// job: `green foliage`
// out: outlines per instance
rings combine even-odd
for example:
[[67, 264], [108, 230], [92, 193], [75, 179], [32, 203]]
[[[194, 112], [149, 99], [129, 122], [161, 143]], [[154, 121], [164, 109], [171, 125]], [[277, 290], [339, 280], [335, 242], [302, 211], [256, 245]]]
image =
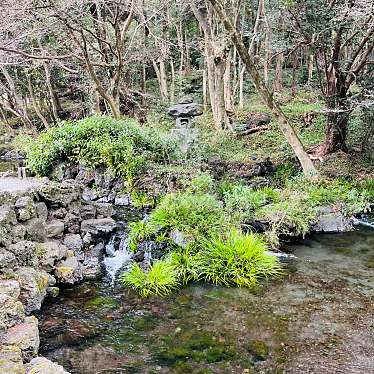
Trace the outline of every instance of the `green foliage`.
[[126, 272], [121, 275], [121, 282], [127, 287], [136, 290], [141, 296], [146, 297], [153, 295], [161, 296], [165, 296], [169, 294], [179, 286], [178, 274], [176, 269], [171, 260], [168, 257], [167, 259], [155, 261], [146, 272], [138, 264], [134, 264], [129, 272]]
[[162, 162], [177, 156], [177, 146], [175, 140], [153, 129], [142, 127], [135, 121], [131, 119], [116, 120], [110, 117], [102, 116], [92, 116], [76, 122], [64, 122], [41, 133], [39, 137], [27, 147], [27, 164], [32, 171], [40, 175], [48, 175], [56, 161], [66, 161], [76, 163], [80, 162], [90, 167], [105, 166], [112, 170], [116, 175], [125, 178], [130, 185], [145, 163], [151, 161]]
[[207, 173], [200, 173], [194, 177], [189, 181], [185, 181], [185, 186], [187, 190], [193, 193], [209, 193], [213, 191], [214, 185], [214, 181], [211, 175]]
[[148, 224], [153, 227], [158, 229], [167, 231], [178, 230], [187, 237], [196, 239], [201, 236], [208, 236], [213, 232], [217, 232], [227, 224], [224, 219], [224, 211], [222, 205], [213, 195], [200, 193], [196, 194], [189, 192], [182, 192], [184, 193], [169, 194], [164, 197], [154, 211], [150, 215]]
[[129, 246], [132, 251], [136, 251], [138, 243], [143, 240], [149, 239], [155, 232], [156, 231], [154, 227], [148, 222], [141, 220], [142, 221], [137, 221], [129, 223], [130, 230], [128, 238], [129, 242]]
[[295, 194], [291, 197], [291, 196], [286, 200], [267, 205], [257, 211], [256, 212], [256, 218], [270, 222], [273, 231], [278, 235], [289, 235], [304, 236], [309, 232], [311, 224], [315, 221], [316, 215], [316, 210], [312, 207], [305, 203], [299, 195]]
[[266, 253], [267, 248], [265, 242], [257, 234], [242, 234], [236, 231], [231, 231], [226, 238], [218, 237], [208, 240], [202, 242], [202, 249], [197, 263], [199, 274], [199, 278], [204, 279], [213, 283], [227, 286], [252, 287], [258, 283], [259, 279], [264, 278], [277, 276], [282, 273], [281, 267], [276, 257]]
[[225, 193], [224, 199], [226, 210], [230, 216], [236, 217], [236, 219], [240, 219], [241, 221], [245, 221], [253, 218], [254, 211], [272, 201], [279, 201], [279, 193], [278, 191], [268, 187], [256, 190], [245, 186], [237, 185], [232, 188], [229, 192]]

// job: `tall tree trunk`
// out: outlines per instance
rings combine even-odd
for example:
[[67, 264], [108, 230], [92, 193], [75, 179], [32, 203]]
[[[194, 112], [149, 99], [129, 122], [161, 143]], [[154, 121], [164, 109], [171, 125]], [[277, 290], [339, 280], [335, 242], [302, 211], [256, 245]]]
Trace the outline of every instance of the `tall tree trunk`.
[[283, 62], [284, 58], [283, 53], [279, 53], [276, 59], [275, 76], [274, 78], [273, 91], [278, 92], [282, 90], [283, 88], [282, 72]]
[[296, 133], [278, 104], [274, 99], [272, 95], [269, 91], [263, 79], [260, 75], [256, 67], [254, 62], [250, 56], [244, 43], [238, 32], [232, 24], [219, 0], [208, 0], [213, 6], [228, 32], [231, 39], [243, 61], [247, 70], [251, 76], [254, 84], [257, 90], [265, 103], [269, 108], [277, 119], [280, 129], [286, 138], [299, 160], [303, 169], [304, 173], [307, 177], [314, 177], [318, 173], [308, 154], [306, 153], [302, 144]]

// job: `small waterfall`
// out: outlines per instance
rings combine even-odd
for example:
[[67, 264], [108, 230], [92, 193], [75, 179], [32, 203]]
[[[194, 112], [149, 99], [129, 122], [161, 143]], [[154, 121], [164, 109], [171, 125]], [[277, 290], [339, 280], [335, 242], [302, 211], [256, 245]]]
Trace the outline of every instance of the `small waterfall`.
[[113, 285], [120, 270], [123, 269], [130, 268], [132, 262], [133, 252], [129, 249], [127, 233], [123, 232], [117, 232], [112, 236], [110, 240], [106, 246], [106, 255], [103, 260], [103, 264], [110, 279]]
[[354, 218], [353, 223], [355, 225], [362, 225], [374, 229], [374, 222], [370, 220], [366, 217], [361, 217], [360, 219]]

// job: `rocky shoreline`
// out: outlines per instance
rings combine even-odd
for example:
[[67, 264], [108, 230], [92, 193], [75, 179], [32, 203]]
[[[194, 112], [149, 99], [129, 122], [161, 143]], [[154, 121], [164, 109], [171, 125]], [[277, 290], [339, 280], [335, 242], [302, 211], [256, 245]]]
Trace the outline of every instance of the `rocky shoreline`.
[[[102, 275], [102, 260], [105, 253], [105, 246], [113, 232], [121, 228], [120, 220], [126, 220], [126, 214], [133, 210], [131, 198], [122, 192], [123, 188], [121, 182], [109, 176], [103, 171], [89, 171], [81, 168], [71, 175], [71, 169], [55, 168], [54, 179], [59, 182], [42, 179], [30, 184], [28, 180], [19, 180], [19, 187], [9, 191], [0, 188], [0, 372], [4, 374], [37, 374], [66, 373], [62, 367], [42, 357], [37, 357], [39, 346], [38, 320], [32, 315], [39, 310], [46, 297], [57, 297], [60, 287], [70, 286], [89, 279], [96, 279]], [[352, 220], [346, 218], [339, 212], [326, 208], [320, 212], [317, 223], [312, 230], [319, 232], [329, 232], [346, 231], [352, 229]], [[2, 178], [3, 184], [9, 182], [12, 178]]]
[[[63, 368], [41, 357], [36, 358], [39, 346], [38, 321], [32, 314], [40, 309], [44, 299], [48, 296], [55, 297], [59, 294], [59, 288], [102, 276], [101, 259], [104, 253], [105, 244], [117, 225], [112, 217], [114, 213], [113, 204], [87, 201], [85, 197], [86, 191], [76, 181], [66, 180], [60, 183], [43, 180], [38, 184], [0, 193], [0, 367], [0, 372], [4, 374], [43, 373], [64, 373]], [[121, 199], [116, 202], [123, 204], [125, 199]], [[18, 180], [21, 185], [25, 180]]]

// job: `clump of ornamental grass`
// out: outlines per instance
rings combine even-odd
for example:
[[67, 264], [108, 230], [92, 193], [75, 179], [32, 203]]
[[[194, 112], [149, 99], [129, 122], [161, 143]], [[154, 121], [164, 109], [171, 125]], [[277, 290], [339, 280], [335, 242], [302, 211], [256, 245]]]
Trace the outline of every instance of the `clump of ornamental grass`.
[[260, 279], [279, 276], [282, 272], [282, 268], [277, 258], [267, 253], [267, 246], [263, 239], [257, 234], [244, 234], [234, 230], [229, 232], [225, 237], [220, 236], [207, 240], [202, 240], [202, 248], [196, 266], [197, 266], [199, 279], [203, 279], [209, 282], [226, 286], [249, 287], [253, 287], [258, 283]]
[[135, 290], [143, 297], [148, 297], [154, 295], [163, 297], [166, 296], [178, 288], [180, 284], [176, 267], [170, 258], [154, 261], [147, 271], [143, 269], [137, 264], [133, 265], [130, 271], [124, 272], [121, 276], [121, 283], [126, 287]]

